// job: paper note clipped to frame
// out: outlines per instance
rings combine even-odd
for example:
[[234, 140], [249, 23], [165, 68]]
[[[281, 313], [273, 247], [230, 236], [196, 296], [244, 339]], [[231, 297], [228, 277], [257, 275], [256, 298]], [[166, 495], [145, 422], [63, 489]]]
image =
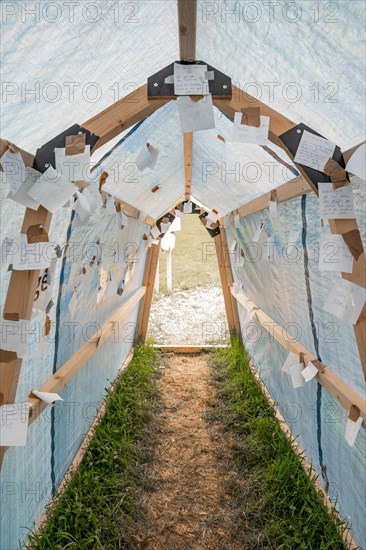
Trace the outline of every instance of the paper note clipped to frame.
[[333, 188], [333, 184], [330, 182], [321, 182], [318, 184], [319, 194], [319, 199], [320, 219], [353, 219], [355, 216], [353, 195], [352, 186], [351, 184], [335, 189]]
[[25, 446], [27, 441], [29, 411], [31, 407], [31, 403], [14, 403], [12, 404], [7, 404], [0, 407], [0, 446]]
[[324, 167], [329, 159], [333, 157], [336, 145], [328, 140], [304, 130], [294, 159], [296, 163], [309, 167], [320, 172], [323, 172]]

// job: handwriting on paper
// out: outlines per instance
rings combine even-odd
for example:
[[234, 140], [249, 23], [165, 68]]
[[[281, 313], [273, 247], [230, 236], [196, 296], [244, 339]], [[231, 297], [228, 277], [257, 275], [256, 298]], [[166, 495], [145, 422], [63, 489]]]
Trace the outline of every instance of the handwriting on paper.
[[209, 94], [209, 88], [207, 76], [207, 65], [192, 64], [186, 65], [185, 64], [175, 63], [174, 66], [174, 91], [175, 95], [205, 95]]
[[234, 123], [232, 137], [232, 141], [234, 142], [251, 143], [259, 145], [268, 145], [268, 137], [269, 129], [270, 117], [266, 116], [260, 116], [260, 125], [258, 128], [253, 126], [246, 125], [241, 123], [243, 114], [240, 112], [236, 112], [234, 118]]
[[335, 189], [333, 188], [333, 184], [330, 182], [322, 182], [318, 184], [319, 192], [319, 201], [320, 217], [323, 219], [351, 219], [355, 217], [353, 195], [351, 184]]
[[295, 156], [294, 161], [300, 164], [314, 169], [320, 172], [322, 172], [325, 165], [329, 159], [333, 156], [336, 145], [328, 140], [304, 130]]

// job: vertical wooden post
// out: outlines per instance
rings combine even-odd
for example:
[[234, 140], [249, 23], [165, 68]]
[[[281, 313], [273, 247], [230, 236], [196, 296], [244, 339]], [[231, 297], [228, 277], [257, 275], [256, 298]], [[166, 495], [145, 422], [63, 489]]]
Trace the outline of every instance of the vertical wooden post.
[[197, 10], [197, 0], [178, 0], [178, 16], [179, 38], [180, 59], [183, 61], [194, 61], [196, 54], [196, 32]]
[[193, 142], [193, 132], [188, 132], [183, 134], [184, 154], [184, 164], [185, 186], [185, 200], [190, 200], [191, 196], [192, 188], [192, 164]]
[[160, 240], [158, 245], [153, 245], [149, 248], [148, 253], [146, 258], [145, 269], [143, 284], [146, 288], [146, 293], [141, 303], [136, 326], [135, 339], [136, 342], [145, 342], [146, 338], [149, 318], [154, 289], [155, 279], [159, 259], [160, 247]]
[[239, 318], [236, 300], [232, 295], [230, 289], [233, 283], [230, 261], [228, 254], [227, 240], [224, 227], [221, 227], [221, 233], [214, 238], [216, 249], [219, 270], [223, 293], [230, 335], [232, 340], [236, 336], [240, 338], [241, 333], [240, 328]]

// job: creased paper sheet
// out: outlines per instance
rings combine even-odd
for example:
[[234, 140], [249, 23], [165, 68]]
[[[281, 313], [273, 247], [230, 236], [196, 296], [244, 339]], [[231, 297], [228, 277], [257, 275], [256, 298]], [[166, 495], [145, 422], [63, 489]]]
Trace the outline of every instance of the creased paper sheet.
[[355, 217], [354, 204], [352, 186], [351, 184], [335, 189], [333, 188], [333, 184], [330, 182], [321, 182], [318, 184], [319, 194], [319, 206], [321, 219], [351, 219]]
[[177, 98], [177, 102], [179, 114], [181, 129], [183, 133], [211, 129], [215, 128], [215, 124], [212, 99], [211, 94], [208, 94], [198, 101], [194, 101], [188, 96], [184, 96]]
[[366, 180], [366, 143], [360, 146], [353, 154], [350, 158], [346, 166], [346, 170], [352, 174], [358, 176], [364, 181]]
[[360, 315], [366, 300], [366, 289], [363, 288], [345, 279], [340, 279], [333, 287], [323, 307], [324, 310], [349, 323], [354, 324], [356, 323]]
[[86, 145], [83, 153], [72, 155], [65, 155], [65, 148], [55, 148], [55, 153], [56, 169], [68, 182], [77, 181], [84, 181], [90, 177], [91, 162], [90, 159], [90, 145]]
[[[80, 219], [82, 221], [86, 220], [90, 215], [91, 214], [91, 210], [88, 198], [88, 196], [83, 193], [76, 191], [76, 197], [77, 199], [72, 206], [72, 209], [76, 212]], [[92, 195], [91, 198], [93, 200]]]
[[48, 268], [52, 262], [56, 260], [55, 246], [54, 243], [44, 242], [33, 243], [29, 244], [24, 241], [24, 235], [20, 235], [14, 239], [13, 243], [15, 247], [15, 252], [11, 257], [11, 261], [14, 270], [40, 270]]
[[57, 393], [43, 392], [36, 390], [32, 390], [32, 393], [37, 397], [43, 401], [49, 404], [53, 403], [54, 401], [63, 400]]
[[232, 141], [234, 142], [251, 143], [259, 145], [268, 145], [268, 137], [269, 129], [270, 117], [266, 116], [260, 116], [260, 126], [259, 128], [252, 126], [246, 125], [241, 123], [243, 114], [240, 112], [236, 112], [234, 118], [234, 123], [232, 137]]
[[294, 161], [299, 164], [312, 168], [320, 172], [322, 172], [326, 163], [333, 156], [336, 145], [328, 140], [304, 130], [295, 156]]
[[2, 166], [12, 193], [15, 194], [26, 178], [26, 168], [23, 160], [20, 153], [13, 153], [8, 148], [3, 155], [0, 160]]
[[302, 375], [304, 368], [304, 364], [299, 362], [299, 358], [295, 353], [290, 352], [285, 362], [282, 367], [282, 372], [289, 375], [291, 379], [292, 384], [294, 388], [302, 387], [305, 383], [304, 377]]
[[14, 403], [1, 406], [0, 409], [0, 446], [7, 446], [11, 447], [16, 446], [26, 446], [28, 429], [29, 411], [31, 407], [31, 403]]
[[282, 372], [288, 374], [291, 366], [299, 363], [299, 359], [298, 355], [294, 354], [295, 353], [290, 352], [287, 357], [281, 369]]
[[207, 74], [207, 65], [202, 65], [194, 64], [186, 65], [178, 63], [174, 63], [174, 95], [205, 95], [209, 94], [209, 87], [206, 72]]
[[301, 371], [301, 374], [306, 382], [308, 382], [314, 378], [315, 378], [318, 373], [318, 369], [309, 361], [306, 367], [306, 368]]
[[139, 171], [142, 172], [147, 168], [153, 169], [155, 167], [159, 154], [159, 149], [148, 143], [145, 143], [139, 151], [135, 161]]
[[353, 267], [353, 257], [342, 236], [337, 234], [331, 234], [327, 235], [322, 235], [319, 244], [319, 262], [318, 266], [320, 271], [327, 271], [352, 273]]
[[7, 197], [12, 200], [28, 208], [35, 210], [39, 208], [40, 204], [29, 196], [29, 192], [35, 183], [40, 179], [41, 173], [31, 168], [25, 167], [25, 179], [23, 183], [19, 186], [15, 192], [10, 192]]
[[54, 169], [53, 167], [49, 167], [44, 174], [42, 174], [38, 182], [34, 184], [28, 193], [30, 197], [52, 213], [54, 213], [58, 210], [75, 194], [78, 189], [73, 183], [71, 183]]
[[345, 435], [345, 439], [349, 446], [353, 447], [356, 440], [358, 434], [362, 425], [363, 420], [361, 416], [356, 420], [358, 421], [354, 421], [348, 417], [347, 421]]

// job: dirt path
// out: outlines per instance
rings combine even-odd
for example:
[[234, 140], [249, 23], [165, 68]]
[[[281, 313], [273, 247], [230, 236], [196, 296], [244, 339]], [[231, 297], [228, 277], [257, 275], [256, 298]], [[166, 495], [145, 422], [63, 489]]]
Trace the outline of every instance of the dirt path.
[[209, 355], [191, 356], [167, 353], [163, 375], [158, 382], [162, 405], [158, 420], [160, 425], [157, 458], [153, 474], [156, 490], [146, 496], [144, 517], [133, 538], [140, 548], [166, 550], [197, 549], [219, 550], [227, 549], [234, 550], [243, 548], [232, 540], [233, 535], [232, 515], [230, 510], [231, 498], [225, 486], [225, 480], [230, 476], [230, 472], [223, 473], [218, 462], [217, 451], [222, 452], [221, 437], [216, 427], [208, 424], [205, 418], [206, 413], [215, 402], [215, 389], [210, 383], [210, 368], [208, 364]]

